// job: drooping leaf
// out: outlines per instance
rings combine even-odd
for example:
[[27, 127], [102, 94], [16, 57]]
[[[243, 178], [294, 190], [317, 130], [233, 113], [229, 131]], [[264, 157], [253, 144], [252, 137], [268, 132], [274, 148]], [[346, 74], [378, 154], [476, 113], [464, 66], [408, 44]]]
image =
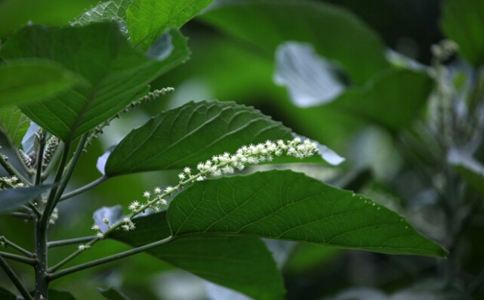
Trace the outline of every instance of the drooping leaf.
[[276, 49], [280, 44], [286, 41], [298, 41], [312, 44], [317, 52], [324, 57], [333, 60], [338, 61], [356, 84], [362, 84], [374, 75], [389, 66], [385, 58], [383, 43], [375, 33], [353, 15], [347, 11], [325, 3], [310, 1], [262, 1], [238, 1], [218, 6], [202, 15], [201, 19], [226, 32], [265, 50], [273, 57]]
[[26, 102], [40, 100], [53, 96], [68, 89], [77, 82], [76, 76], [58, 64], [51, 61], [39, 59], [18, 59], [9, 61], [5, 64], [0, 65], [0, 106], [17, 105]]
[[302, 174], [289, 171], [270, 171], [246, 176], [237, 176], [215, 180], [209, 180], [194, 185], [179, 193], [171, 203], [168, 212], [168, 220], [174, 236], [181, 236], [211, 233], [247, 235], [307, 242], [342, 248], [363, 250], [391, 254], [406, 254], [432, 256], [445, 256], [446, 252], [442, 247], [418, 233], [407, 221], [394, 212], [362, 196], [330, 186]]
[[[248, 295], [256, 299], [281, 299], [284, 292], [283, 282], [270, 253], [260, 239], [253, 237], [220, 236], [211, 234], [191, 236], [177, 238], [167, 244], [147, 251], [152, 255], [180, 268], [190, 272], [202, 278], [227, 287]], [[171, 232], [166, 221], [166, 213], [161, 213], [135, 219], [136, 230], [132, 232], [114, 232], [112, 237], [134, 247], [157, 241], [170, 236]]]
[[65, 141], [69, 141], [88, 131], [120, 111], [131, 102], [135, 100], [145, 88], [148, 83], [163, 73], [184, 61], [188, 55], [186, 41], [178, 31], [172, 31], [173, 52], [166, 59], [159, 61], [147, 58], [141, 53], [131, 47], [119, 30], [117, 24], [94, 23], [84, 27], [69, 27], [52, 29], [36, 26], [29, 27], [22, 30], [5, 45], [1, 52], [2, 56], [7, 58], [28, 57], [32, 56], [54, 60], [58, 62], [68, 69], [82, 76], [85, 80], [68, 91], [49, 100], [39, 102], [21, 106], [22, 111], [35, 122]]
[[21, 143], [23, 138], [27, 131], [30, 126], [30, 120], [15, 106], [8, 106], [0, 108], [0, 129], [9, 139], [12, 146], [19, 146]]
[[445, 2], [443, 9], [443, 14], [441, 24], [444, 32], [448, 38], [456, 42], [459, 46], [459, 52], [468, 62], [475, 66], [484, 64], [484, 18], [482, 17], [484, 14], [484, 2], [480, 0], [450, 0]]
[[105, 175], [112, 176], [136, 172], [182, 168], [186, 166], [195, 166], [199, 162], [210, 158], [215, 155], [234, 151], [243, 145], [281, 139], [292, 139], [291, 130], [261, 113], [253, 108], [229, 102], [203, 102], [196, 103], [190, 102], [180, 107], [160, 114], [152, 119], [140, 128], [134, 130], [123, 139], [110, 155], [105, 166]]
[[32, 200], [48, 190], [53, 186], [49, 185], [44, 185], [42, 186], [35, 186], [31, 187], [19, 188], [11, 189], [13, 188], [5, 189], [0, 191], [0, 213], [8, 212], [15, 209]]
[[470, 156], [460, 152], [456, 150], [452, 150], [448, 156], [448, 161], [454, 168], [461, 177], [473, 188], [483, 195], [484, 195], [484, 166], [476, 160]]
[[169, 28], [179, 28], [191, 19], [200, 11], [214, 0], [166, 0], [162, 1], [154, 0], [134, 0], [132, 4], [126, 12], [127, 18], [127, 23], [128, 31], [132, 39], [133, 44], [139, 46], [141, 49], [146, 50], [151, 47], [158, 38]]
[[41, 24], [52, 26], [64, 25], [80, 14], [90, 6], [96, 4], [99, 0], [44, 0], [40, 1], [22, 0], [4, 0], [0, 2], [0, 36], [4, 36], [13, 32], [22, 26], [28, 23]]
[[112, 0], [99, 3], [99, 4], [85, 12], [70, 23], [73, 25], [77, 25], [84, 26], [90, 23], [96, 22], [113, 21], [117, 21], [121, 23], [125, 28], [126, 16], [126, 11], [131, 3], [132, 5], [133, 0]]
[[418, 117], [420, 111], [426, 103], [427, 98], [432, 88], [433, 82], [426, 74], [409, 70], [392, 70], [392, 71], [384, 73], [371, 80], [364, 87], [356, 87], [349, 89], [339, 97], [330, 103], [321, 107], [322, 110], [327, 109], [338, 110], [358, 118], [362, 118], [375, 123], [392, 130], [397, 130]]
[[109, 300], [129, 300], [129, 298], [117, 289], [110, 287], [112, 288], [104, 289], [106, 290], [100, 289], [98, 289], [99, 291], [103, 296], [105, 298]]

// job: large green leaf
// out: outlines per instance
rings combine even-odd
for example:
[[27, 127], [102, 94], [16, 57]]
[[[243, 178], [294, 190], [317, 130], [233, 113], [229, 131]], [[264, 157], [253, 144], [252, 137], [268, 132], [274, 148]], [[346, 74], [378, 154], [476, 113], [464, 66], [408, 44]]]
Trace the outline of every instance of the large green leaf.
[[393, 70], [377, 76], [370, 81], [363, 87], [355, 87], [348, 90], [332, 102], [326, 105], [321, 106], [321, 110], [329, 109], [334, 110], [339, 110], [345, 113], [374, 122], [387, 128], [394, 130], [401, 128], [419, 116], [419, 113], [425, 104], [433, 85], [432, 80], [424, 73], [407, 70]]
[[[177, 238], [165, 245], [149, 250], [148, 253], [169, 263], [215, 283], [222, 285], [246, 294], [257, 299], [282, 299], [284, 290], [282, 278], [270, 253], [263, 242], [259, 239], [254, 237], [245, 237], [223, 236], [209, 234], [190, 236]], [[165, 213], [161, 213], [134, 219], [137, 229], [132, 232], [114, 232], [112, 237], [135, 247], [159, 240], [168, 237], [171, 233], [167, 223]]]
[[126, 12], [127, 18], [127, 26], [133, 43], [146, 51], [168, 28], [178, 28], [195, 16], [200, 11], [214, 0], [166, 0], [162, 1], [156, 0], [135, 0]]
[[1, 53], [4, 58], [31, 57], [47, 58], [58, 62], [68, 69], [82, 76], [85, 80], [68, 91], [49, 100], [43, 101], [22, 106], [22, 111], [35, 122], [65, 141], [69, 141], [88, 131], [120, 111], [142, 93], [148, 83], [163, 73], [187, 59], [188, 55], [186, 41], [178, 31], [171, 31], [173, 50], [167, 58], [161, 61], [150, 59], [131, 47], [119, 30], [117, 24], [94, 23], [84, 27], [70, 27], [51, 29], [38, 26], [34, 26], [23, 29], [14, 37], [7, 42]]
[[196, 235], [210, 233], [247, 235], [307, 242], [342, 248], [355, 249], [392, 254], [406, 254], [432, 256], [446, 256], [446, 251], [434, 242], [421, 235], [398, 214], [362, 196], [330, 186], [302, 174], [289, 171], [271, 171], [245, 176], [237, 176], [215, 180], [209, 180], [194, 185], [179, 193], [171, 203], [168, 212], [168, 220], [174, 236]]
[[40, 1], [22, 0], [4, 0], [0, 2], [0, 36], [8, 34], [30, 22], [36, 24], [41, 24], [54, 26], [66, 24], [81, 13], [90, 6], [96, 4], [99, 0], [44, 0]]
[[58, 64], [48, 60], [30, 59], [19, 59], [10, 61], [0, 66], [0, 106], [12, 105], [30, 101], [41, 100], [59, 93], [65, 91], [77, 82], [76, 76]]
[[484, 196], [484, 166], [476, 160], [470, 156], [459, 152], [454, 150], [450, 152], [448, 159], [449, 162], [463, 179], [473, 188]]
[[484, 1], [480, 0], [449, 0], [445, 2], [443, 9], [443, 16], [441, 21], [441, 25], [447, 37], [458, 43], [460, 52], [467, 61], [476, 66], [484, 64]]
[[22, 141], [23, 137], [27, 131], [30, 125], [30, 120], [15, 106], [8, 106], [0, 108], [0, 129], [8, 138], [12, 146], [18, 147]]
[[272, 57], [278, 45], [285, 41], [297, 41], [311, 43], [319, 54], [327, 58], [338, 61], [356, 84], [362, 84], [375, 74], [389, 66], [385, 58], [383, 43], [376, 34], [349, 12], [329, 4], [310, 1], [240, 1], [218, 6], [202, 15], [201, 19], [213, 25], [230, 34], [249, 42], [267, 51]]
[[159, 114], [144, 125], [128, 134], [114, 150], [109, 157], [105, 169], [105, 175], [112, 176], [135, 172], [182, 168], [186, 166], [194, 166], [200, 162], [227, 151], [232, 152], [244, 144], [256, 143], [278, 139], [292, 139], [291, 130], [274, 121], [269, 117], [250, 107], [240, 105], [230, 102], [203, 101], [198, 103], [190, 102], [178, 108]]
[[0, 213], [2, 213], [13, 210], [32, 200], [48, 190], [53, 186], [49, 185], [45, 185], [43, 186], [38, 186], [22, 188], [9, 189], [1, 190], [0, 193]]

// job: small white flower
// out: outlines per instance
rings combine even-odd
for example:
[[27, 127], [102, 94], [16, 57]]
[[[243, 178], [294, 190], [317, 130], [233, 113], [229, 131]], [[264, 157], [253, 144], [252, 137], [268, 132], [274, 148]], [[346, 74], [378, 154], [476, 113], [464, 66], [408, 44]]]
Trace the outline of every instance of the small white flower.
[[145, 191], [143, 194], [143, 197], [148, 198], [152, 197], [151, 196], [151, 193], [149, 191]]
[[180, 181], [183, 181], [186, 177], [187, 176], [183, 173], [179, 173], [181, 174], [178, 174], [178, 177]]
[[101, 230], [99, 229], [101, 228], [97, 225], [93, 225], [91, 229], [97, 231]]
[[140, 203], [137, 201], [135, 201], [131, 203], [128, 208], [129, 210], [134, 211], [140, 206]]
[[100, 232], [99, 231], [96, 235], [97, 238], [99, 239], [103, 239], [104, 238], [104, 234]]
[[189, 167], [185, 167], [184, 170], [185, 173], [187, 174], [191, 174], [191, 169]]
[[162, 192], [162, 191], [160, 187], [156, 187], [154, 190], [154, 193], [157, 194], [161, 194]]
[[90, 246], [88, 245], [82, 245], [82, 244], [78, 246], [78, 248], [80, 251], [84, 251], [90, 248]]
[[103, 217], [103, 222], [108, 225], [110, 224], [110, 220], [106, 217], [104, 219]]

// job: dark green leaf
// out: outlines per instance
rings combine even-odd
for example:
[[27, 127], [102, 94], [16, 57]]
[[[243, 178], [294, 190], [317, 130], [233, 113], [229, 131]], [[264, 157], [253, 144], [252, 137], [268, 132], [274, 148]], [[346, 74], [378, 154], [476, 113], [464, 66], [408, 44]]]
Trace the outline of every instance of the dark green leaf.
[[116, 289], [111, 287], [112, 288], [104, 289], [106, 290], [100, 289], [99, 290], [99, 291], [104, 297], [105, 298], [109, 300], [129, 300], [127, 296], [126, 296], [121, 292]]
[[230, 34], [249, 42], [265, 50], [273, 57], [276, 49], [284, 41], [297, 41], [311, 43], [319, 54], [326, 58], [338, 61], [356, 84], [362, 84], [375, 74], [389, 66], [385, 58], [383, 44], [377, 35], [351, 13], [328, 4], [309, 1], [241, 1], [219, 6], [202, 15], [202, 19]]
[[53, 186], [50, 185], [46, 185], [42, 186], [38, 186], [22, 188], [9, 189], [1, 190], [0, 193], [0, 213], [2, 213], [13, 210], [17, 208], [40, 195], [48, 190]]
[[141, 127], [128, 134], [109, 156], [105, 169], [105, 174], [111, 176], [136, 172], [182, 168], [186, 166], [194, 166], [199, 162], [210, 158], [214, 155], [234, 151], [244, 144], [256, 143], [278, 139], [292, 139], [291, 130], [276, 122], [252, 108], [229, 102], [204, 102], [195, 103], [191, 102], [183, 106], [160, 114]]
[[426, 103], [427, 98], [433, 86], [433, 82], [425, 73], [421, 73], [408, 70], [394, 70], [378, 76], [370, 81], [364, 87], [355, 87], [350, 89], [332, 102], [320, 108], [339, 110], [345, 113], [377, 123], [389, 129], [396, 130], [406, 125], [411, 121], [418, 117], [418, 113]]
[[451, 151], [448, 158], [449, 162], [464, 180], [473, 188], [483, 195], [484, 195], [484, 166], [477, 161], [471, 157], [459, 152], [455, 151]]
[[443, 15], [441, 25], [448, 38], [456, 42], [459, 46], [459, 51], [466, 60], [475, 66], [484, 64], [484, 17], [484, 1], [480, 0], [450, 0], [445, 2], [443, 9]]
[[60, 65], [48, 60], [28, 59], [16, 59], [18, 60], [7, 61], [7, 63], [0, 66], [0, 106], [15, 105], [30, 101], [41, 100], [55, 95], [66, 90], [75, 84], [77, 80], [75, 76]]
[[128, 31], [132, 39], [133, 44], [138, 45], [141, 49], [146, 50], [169, 28], [178, 28], [187, 22], [192, 18], [200, 11], [214, 0], [166, 0], [162, 1], [156, 0], [135, 0], [126, 12], [127, 18], [127, 23]]
[[[206, 235], [189, 236], [178, 238], [167, 244], [148, 251], [152, 255], [180, 268], [213, 282], [241, 292], [257, 299], [282, 299], [284, 292], [283, 282], [270, 253], [263, 242], [259, 239], [254, 237], [239, 237], [204, 234]], [[114, 232], [112, 237], [135, 247], [163, 239], [171, 234], [166, 219], [165, 213], [161, 213], [134, 219], [137, 229], [132, 232]]]
[[12, 33], [13, 31], [30, 22], [37, 24], [42, 24], [54, 26], [66, 24], [81, 13], [90, 6], [96, 4], [99, 0], [44, 0], [40, 1], [22, 0], [4, 0], [0, 2], [0, 36]]
[[0, 130], [9, 138], [11, 145], [16, 147], [19, 146], [30, 125], [30, 120], [15, 106], [8, 106], [0, 108]]
[[179, 193], [171, 203], [168, 212], [168, 220], [174, 236], [194, 235], [207, 233], [253, 235], [263, 237], [307, 242], [342, 248], [356, 249], [391, 254], [407, 254], [431, 256], [446, 256], [446, 251], [437, 244], [418, 233], [408, 222], [396, 213], [362, 196], [330, 186], [302, 174], [289, 171], [271, 171], [245, 176], [237, 176], [198, 183]]
[[135, 100], [145, 88], [148, 83], [160, 75], [187, 59], [188, 53], [185, 38], [177, 31], [171, 31], [174, 49], [168, 58], [161, 61], [149, 59], [130, 46], [116, 24], [94, 23], [84, 27], [68, 27], [57, 29], [52, 29], [36, 26], [25, 28], [9, 41], [2, 50], [2, 55], [7, 58], [26, 57], [34, 56], [54, 60], [58, 62], [68, 69], [81, 75], [85, 80], [68, 91], [52, 99], [27, 105], [21, 107], [22, 111], [35, 122], [65, 141], [69, 141], [88, 131], [120, 111], [131, 102]]
[[5, 300], [16, 300], [17, 298], [16, 296], [9, 291], [1, 287], [0, 288], [0, 299]]

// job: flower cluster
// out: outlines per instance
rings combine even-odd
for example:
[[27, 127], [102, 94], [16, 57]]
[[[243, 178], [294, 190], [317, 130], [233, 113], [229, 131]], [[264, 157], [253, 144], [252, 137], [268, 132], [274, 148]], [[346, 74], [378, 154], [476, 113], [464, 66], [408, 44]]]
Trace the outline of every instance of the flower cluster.
[[15, 176], [11, 176], [13, 177], [0, 177], [0, 190], [11, 188], [18, 188], [26, 186]]
[[166, 207], [168, 203], [165, 198], [190, 183], [197, 181], [202, 181], [209, 177], [219, 177], [225, 175], [233, 174], [237, 170], [243, 170], [247, 164], [253, 165], [265, 162], [269, 162], [273, 160], [275, 156], [285, 155], [299, 158], [303, 158], [312, 156], [318, 152], [316, 143], [309, 140], [302, 141], [298, 136], [292, 140], [286, 141], [280, 140], [276, 142], [268, 141], [255, 145], [244, 146], [240, 148], [233, 154], [226, 153], [219, 155], [215, 155], [211, 159], [197, 165], [197, 172], [193, 173], [190, 167], [185, 167], [182, 172], [178, 174], [179, 184], [173, 187], [169, 186], [164, 189], [157, 187], [153, 190], [153, 194], [148, 191], [144, 192], [143, 197], [146, 198], [146, 202], [141, 202], [137, 200], [133, 201], [128, 207], [132, 213], [122, 221], [119, 225], [123, 230], [127, 231], [134, 230], [135, 226], [131, 220], [131, 218], [149, 209], [159, 211]]

